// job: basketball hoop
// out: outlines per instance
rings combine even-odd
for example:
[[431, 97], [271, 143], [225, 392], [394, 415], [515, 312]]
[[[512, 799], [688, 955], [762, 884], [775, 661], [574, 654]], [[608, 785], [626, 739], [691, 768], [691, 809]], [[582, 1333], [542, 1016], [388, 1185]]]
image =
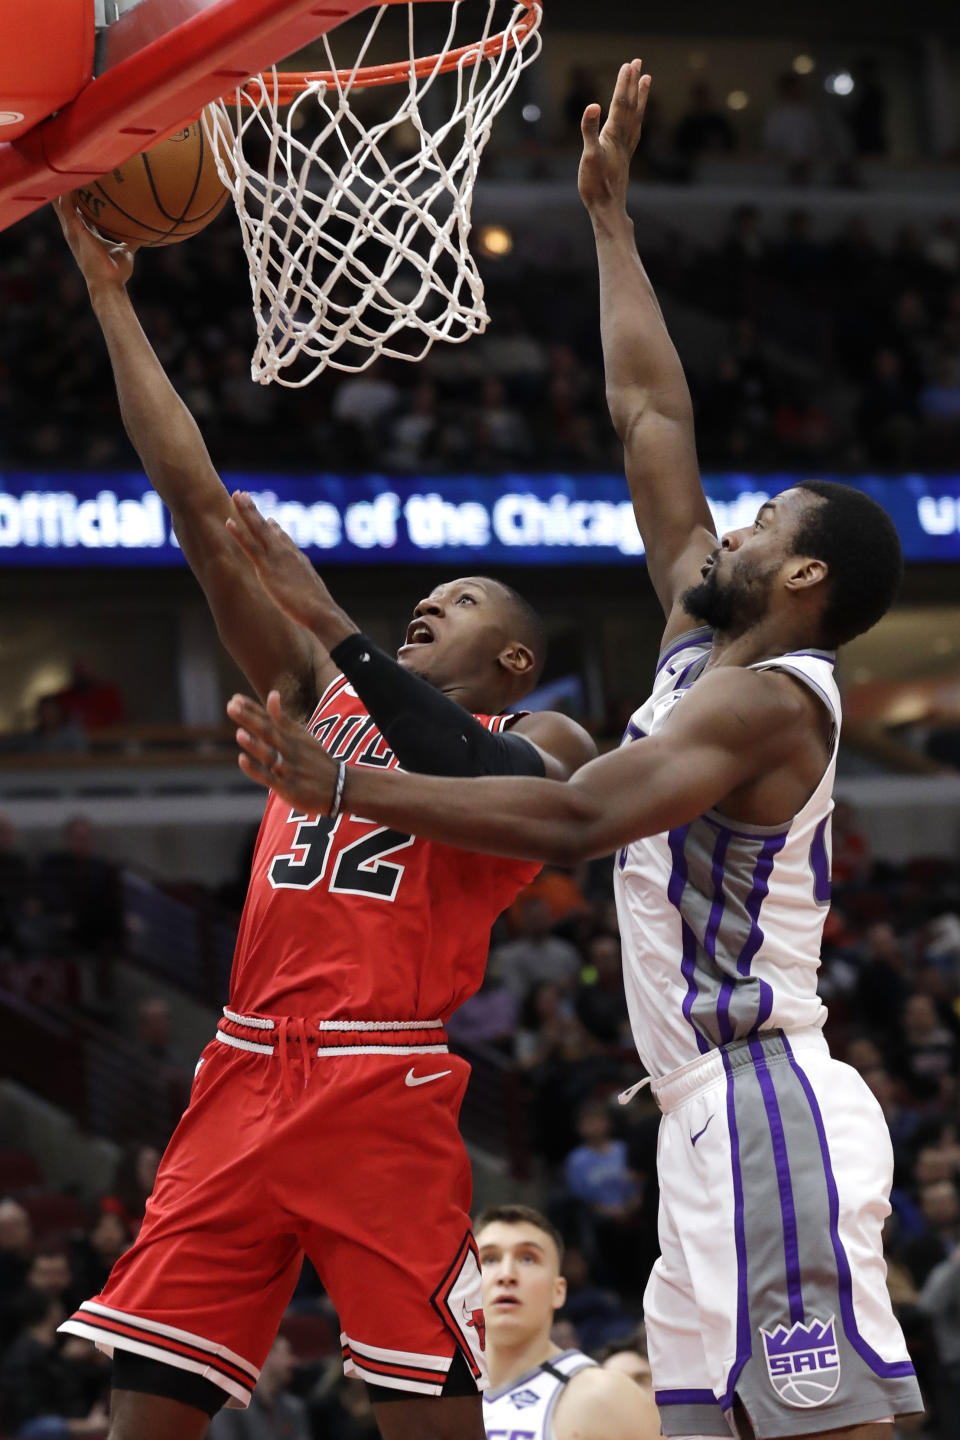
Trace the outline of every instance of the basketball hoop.
[[[249, 266], [258, 339], [250, 367], [254, 380], [300, 388], [328, 367], [360, 372], [381, 355], [408, 360], [421, 360], [437, 339], [459, 344], [488, 325], [481, 279], [469, 247], [473, 185], [494, 119], [540, 48], [541, 4], [515, 0], [487, 0], [486, 25], [463, 42], [462, 12], [478, 17], [479, 0], [449, 0], [451, 15], [441, 49], [427, 57], [418, 56], [415, 12], [426, 0], [380, 0], [353, 65], [338, 68], [327, 33], [321, 39], [329, 69], [317, 73], [268, 72], [247, 80], [234, 96], [210, 107], [206, 121], [222, 178], [234, 196]], [[407, 58], [395, 63], [364, 65], [387, 13], [405, 3]], [[391, 113], [361, 117], [366, 92], [390, 85], [402, 85], [402, 97]], [[444, 106], [447, 117], [427, 123], [424, 113]]]

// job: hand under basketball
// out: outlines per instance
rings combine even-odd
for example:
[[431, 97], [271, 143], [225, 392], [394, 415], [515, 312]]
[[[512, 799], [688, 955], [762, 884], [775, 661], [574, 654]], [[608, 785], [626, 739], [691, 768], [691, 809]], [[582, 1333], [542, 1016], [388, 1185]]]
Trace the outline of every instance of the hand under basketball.
[[246, 775], [304, 814], [328, 814], [332, 806], [339, 766], [304, 728], [290, 720], [284, 713], [278, 691], [270, 691], [265, 708], [255, 701], [237, 693], [227, 704], [227, 713], [238, 726], [236, 738], [239, 749], [238, 764]]
[[99, 286], [125, 287], [131, 276], [134, 262], [133, 250], [137, 247], [108, 246], [97, 238], [84, 224], [69, 197], [61, 197], [53, 202], [64, 235], [89, 289]]
[[583, 152], [578, 175], [579, 194], [589, 210], [607, 205], [625, 206], [630, 163], [640, 139], [644, 114], [652, 78], [642, 74], [642, 60], [633, 60], [620, 69], [605, 124], [600, 128], [601, 105], [593, 104], [586, 108], [582, 120]]
[[317, 635], [329, 650], [357, 628], [338, 607], [308, 558], [273, 519], [267, 520], [261, 515], [251, 495], [243, 490], [232, 495], [236, 515], [226, 521], [228, 530], [253, 565], [263, 587], [285, 614]]

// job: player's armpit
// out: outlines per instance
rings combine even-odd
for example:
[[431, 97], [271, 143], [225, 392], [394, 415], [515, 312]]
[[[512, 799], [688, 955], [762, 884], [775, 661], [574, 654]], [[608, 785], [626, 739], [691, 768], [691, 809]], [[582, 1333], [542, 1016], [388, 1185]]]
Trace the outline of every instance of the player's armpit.
[[593, 739], [584, 728], [567, 716], [554, 712], [540, 711], [521, 717], [513, 726], [510, 733], [519, 735], [534, 745], [544, 759], [546, 779], [565, 780], [597, 756], [597, 748]]
[[557, 1406], [553, 1426], [556, 1440], [658, 1440], [660, 1429], [658, 1410], [652, 1394], [621, 1373], [592, 1367], [578, 1372], [568, 1384]]

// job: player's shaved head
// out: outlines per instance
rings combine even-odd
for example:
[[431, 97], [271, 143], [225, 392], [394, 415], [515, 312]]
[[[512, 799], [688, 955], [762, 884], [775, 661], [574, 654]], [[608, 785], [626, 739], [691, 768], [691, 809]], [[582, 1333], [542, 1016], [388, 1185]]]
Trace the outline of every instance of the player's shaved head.
[[502, 597], [506, 610], [511, 639], [517, 639], [530, 650], [534, 661], [529, 677], [532, 685], [536, 685], [543, 671], [547, 650], [547, 640], [545, 627], [539, 614], [525, 597], [504, 582], [487, 577], [477, 577], [493, 592]]

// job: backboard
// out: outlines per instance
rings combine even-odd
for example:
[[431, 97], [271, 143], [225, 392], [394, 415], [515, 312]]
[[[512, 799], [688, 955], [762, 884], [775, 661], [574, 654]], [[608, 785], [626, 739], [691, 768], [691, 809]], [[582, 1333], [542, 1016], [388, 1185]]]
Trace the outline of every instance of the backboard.
[[376, 0], [45, 0], [43, 5], [24, 6], [21, 0], [0, 0], [0, 230], [56, 197], [103, 174], [152, 145], [197, 114], [204, 105], [373, 4]]

